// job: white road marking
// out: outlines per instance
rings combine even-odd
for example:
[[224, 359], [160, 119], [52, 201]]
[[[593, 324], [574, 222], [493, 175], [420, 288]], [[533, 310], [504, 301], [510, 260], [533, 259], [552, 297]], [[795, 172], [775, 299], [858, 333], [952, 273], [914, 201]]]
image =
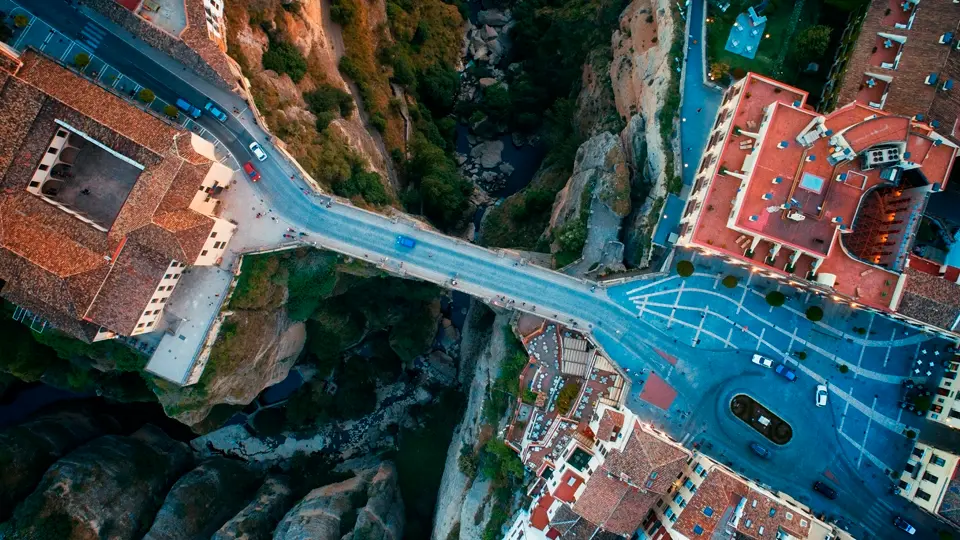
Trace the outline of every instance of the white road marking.
[[[841, 420], [839, 427], [839, 431], [842, 431], [845, 420], [849, 409], [850, 403], [851, 402], [847, 401], [846, 402]], [[852, 396], [853, 389], [852, 385], [848, 394]]]
[[[862, 344], [860, 353], [857, 364], [857, 369], [854, 373], [854, 379], [857, 379], [859, 375], [859, 372], [863, 357], [865, 351], [867, 346], [866, 344]], [[872, 312], [870, 315], [870, 320], [868, 324], [867, 331], [865, 335], [869, 336], [875, 317]]]
[[[883, 364], [883, 367], [886, 368], [890, 355], [893, 346], [888, 346], [886, 352]], [[890, 342], [893, 342], [897, 331], [897, 327], [894, 327], [891, 335]], [[918, 346], [919, 348], [919, 343]]]
[[863, 441], [860, 447], [860, 454], [858, 458], [857, 463], [858, 469], [861, 465], [862, 461], [865, 451], [865, 447], [872, 423], [872, 414], [875, 410], [875, 407], [878, 399], [875, 395], [871, 408], [871, 414], [868, 418], [868, 424], [864, 432]]
[[731, 327], [728, 332], [728, 335], [724, 344], [724, 348], [728, 348], [730, 346], [733, 333], [733, 328]]

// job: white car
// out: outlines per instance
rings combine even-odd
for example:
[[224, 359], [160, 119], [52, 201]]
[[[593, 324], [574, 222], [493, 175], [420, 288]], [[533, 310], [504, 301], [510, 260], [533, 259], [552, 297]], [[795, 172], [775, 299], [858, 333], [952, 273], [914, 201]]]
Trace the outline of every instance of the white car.
[[757, 365], [763, 367], [767, 368], [771, 368], [773, 364], [772, 360], [759, 354], [754, 354], [752, 358], [752, 362]]
[[263, 150], [257, 142], [254, 142], [249, 145], [250, 150], [259, 161], [262, 162], [266, 160], [268, 156]]
[[820, 384], [816, 387], [816, 407], [822, 407], [826, 405], [828, 400], [828, 390], [826, 385]]

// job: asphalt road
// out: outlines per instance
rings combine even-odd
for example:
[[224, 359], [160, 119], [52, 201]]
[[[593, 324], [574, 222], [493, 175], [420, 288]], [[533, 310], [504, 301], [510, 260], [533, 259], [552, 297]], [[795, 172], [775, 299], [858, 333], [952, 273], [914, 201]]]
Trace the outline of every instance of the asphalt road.
[[[238, 120], [232, 113], [234, 107], [244, 107], [238, 96], [216, 95], [217, 103], [231, 116], [224, 124], [204, 114], [198, 122], [220, 139], [241, 163], [252, 159], [246, 146], [257, 139], [272, 157], [256, 165], [264, 178], [255, 185], [268, 205], [319, 246], [361, 258], [394, 272], [403, 273], [463, 291], [502, 305], [529, 312], [589, 331], [603, 348], [618, 363], [650, 368], [662, 372], [671, 369], [652, 346], [681, 358], [702, 358], [704, 352], [673, 342], [668, 335], [642, 321], [638, 316], [607, 296], [603, 287], [522, 262], [514, 253], [492, 251], [437, 233], [409, 218], [392, 219], [314, 194], [300, 178], [291, 179], [293, 167], [283, 161], [261, 132]], [[126, 41], [108, 33], [94, 53], [130, 77], [153, 90], [157, 96], [171, 103], [179, 96], [200, 107], [209, 99], [192, 74], [168, 69]], [[760, 462], [749, 455], [741, 435], [718, 433], [708, 441], [750, 476], [791, 494], [811, 479], [790, 463]], [[840, 463], [835, 467], [842, 498], [835, 504], [816, 506], [859, 519], [866, 518], [876, 496], [859, 489], [857, 472]], [[88, 19], [62, 0], [24, 0], [20, 3], [70, 38], [78, 38]], [[937, 521], [915, 508], [908, 508], [907, 516], [920, 528], [919, 537], [932, 537]], [[702, 420], [712, 426], [722, 422], [720, 405], [704, 403], [694, 418], [710, 413], [718, 418]], [[414, 238], [418, 244], [412, 249], [400, 248], [395, 239], [401, 234]], [[893, 505], [886, 505], [882, 518], [892, 521]], [[831, 453], [831, 444], [823, 444], [820, 455], [825, 457]], [[896, 531], [890, 526], [878, 534], [896, 536]], [[739, 375], [738, 367], [730, 374]]]

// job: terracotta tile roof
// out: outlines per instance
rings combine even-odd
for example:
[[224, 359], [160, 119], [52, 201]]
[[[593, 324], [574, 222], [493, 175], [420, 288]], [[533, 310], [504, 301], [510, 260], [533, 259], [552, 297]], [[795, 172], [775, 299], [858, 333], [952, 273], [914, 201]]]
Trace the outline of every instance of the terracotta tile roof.
[[177, 130], [138, 108], [131, 106], [122, 99], [95, 85], [89, 83], [68, 70], [28, 50], [22, 56], [23, 66], [18, 73], [18, 77], [97, 122], [127, 137], [158, 154], [163, 154], [168, 150]]
[[549, 493], [547, 493], [541, 496], [531, 515], [530, 522], [532, 526], [543, 531], [549, 524], [549, 519], [547, 515], [548, 510], [555, 500]]
[[654, 506], [660, 495], [652, 492], [644, 492], [631, 488], [625, 494], [607, 520], [600, 526], [608, 531], [627, 536], [632, 535], [638, 528], [643, 520]]
[[633, 485], [641, 486], [650, 491], [662, 494], [666, 492], [684, 466], [689, 454], [686, 450], [663, 441], [642, 429], [637, 422], [623, 451], [609, 453], [603, 467], [612, 474], [630, 481]]
[[574, 511], [587, 520], [602, 525], [611, 515], [625, 494], [631, 489], [629, 485], [607, 474], [603, 470], [599, 470], [588, 479], [585, 489], [573, 507]]
[[[788, 531], [793, 538], [806, 538], [809, 532], [810, 521], [806, 515], [802, 516], [796, 513], [774, 499], [758, 491], [751, 489], [746, 495], [746, 499], [741, 517], [737, 523], [737, 530], [744, 535], [759, 540], [769, 537], [781, 529]], [[801, 525], [801, 519], [805, 520], [806, 526]]]
[[941, 277], [932, 275], [918, 270], [911, 266], [906, 269], [906, 282], [897, 311], [912, 318], [950, 330], [954, 329], [960, 316], [960, 286]]
[[0, 45], [0, 71], [1, 71], [7, 74], [15, 74], [21, 65], [19, 57], [15, 50], [7, 46]]
[[747, 492], [747, 486], [723, 471], [714, 469], [701, 483], [674, 524], [672, 529], [689, 538], [695, 538], [694, 528], [698, 527], [703, 530], [700, 537], [709, 538], [729, 520], [735, 507]]
[[960, 527], [960, 467], [955, 467], [950, 480], [944, 493], [943, 498], [937, 511], [937, 514], [947, 520], [955, 527]]
[[149, 302], [170, 263], [169, 258], [157, 253], [134, 241], [127, 241], [123, 246], [106, 279], [100, 292], [85, 317], [122, 334], [127, 335], [134, 330], [136, 323]]
[[[1, 295], [47, 319], [58, 328], [80, 339], [91, 340], [99, 326], [129, 335], [172, 258], [189, 264], [197, 258], [215, 221], [187, 208], [212, 163], [193, 151], [188, 132], [179, 131], [30, 51], [23, 55], [24, 66], [17, 75], [0, 81], [0, 147], [8, 151], [0, 153], [0, 264], [0, 277], [5, 283]], [[102, 233], [25, 190], [58, 127], [58, 120], [84, 133], [114, 151], [144, 166], [108, 233]]]
[[612, 440], [612, 436], [623, 427], [624, 419], [624, 415], [621, 413], [608, 409], [607, 409], [604, 414], [599, 423], [597, 434], [596, 433], [597, 439], [607, 441]]

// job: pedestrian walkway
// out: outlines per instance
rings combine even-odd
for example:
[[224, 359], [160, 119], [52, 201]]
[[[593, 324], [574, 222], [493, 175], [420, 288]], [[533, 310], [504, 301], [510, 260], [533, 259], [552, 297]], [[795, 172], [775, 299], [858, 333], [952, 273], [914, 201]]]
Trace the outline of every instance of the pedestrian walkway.
[[705, 0], [691, 0], [688, 13], [689, 21], [689, 32], [686, 38], [687, 42], [686, 59], [684, 65], [683, 92], [680, 131], [682, 167], [682, 179], [685, 186], [692, 186], [697, 168], [720, 104], [721, 92], [715, 87], [705, 83]]

